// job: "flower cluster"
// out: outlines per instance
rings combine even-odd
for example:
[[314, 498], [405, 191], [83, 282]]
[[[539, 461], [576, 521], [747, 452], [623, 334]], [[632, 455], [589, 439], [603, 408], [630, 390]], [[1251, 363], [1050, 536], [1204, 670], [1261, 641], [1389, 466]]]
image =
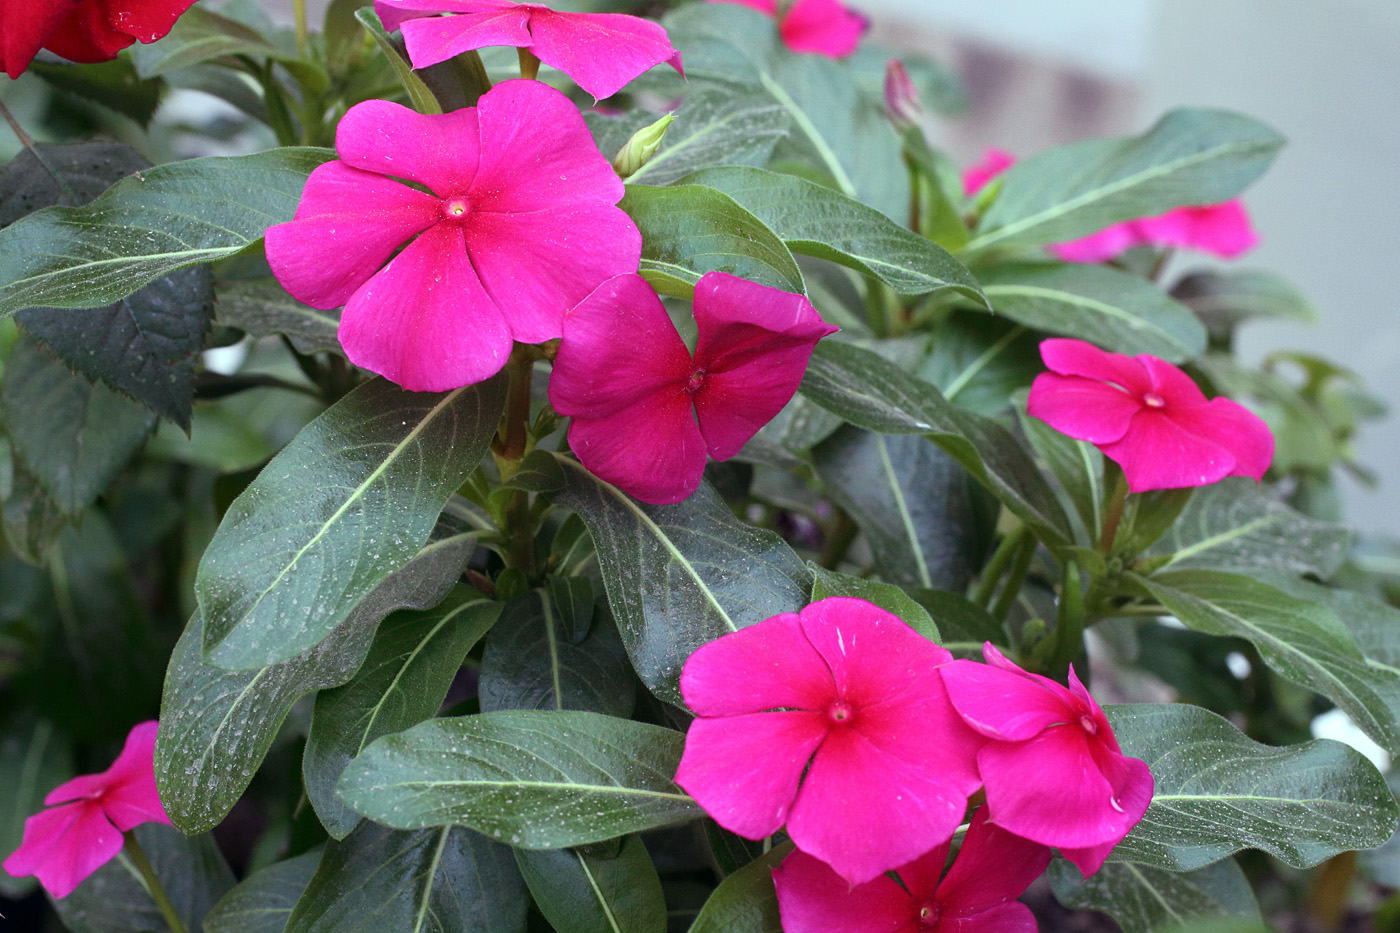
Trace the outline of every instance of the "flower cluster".
[[42, 47], [73, 62], [91, 63], [112, 60], [123, 49], [138, 41], [150, 44], [166, 35], [177, 20], [196, 0], [22, 0], [0, 4], [0, 66], [13, 80], [25, 71]]
[[788, 5], [779, 17], [777, 0], [707, 0], [711, 2], [737, 3], [778, 19], [779, 34], [787, 49], [797, 53], [821, 55], [830, 58], [843, 58], [855, 52], [863, 35], [869, 29], [869, 21], [861, 14], [844, 6], [839, 0], [796, 0]]
[[[1020, 669], [987, 644], [987, 664], [957, 660], [888, 612], [861, 599], [828, 598], [705, 644], [688, 659], [680, 679], [683, 698], [695, 716], [676, 779], [721, 826], [748, 838], [768, 837], [784, 827], [798, 850], [775, 875], [788, 933], [824, 929], [818, 917], [834, 911], [872, 918], [842, 929], [897, 931], [914, 917], [929, 930], [941, 910], [950, 918], [1001, 911], [1042, 871], [1052, 845], [1090, 875], [1143, 815], [1152, 797], [1152, 777], [1143, 763], [1123, 755], [1101, 710], [1072, 673], [1070, 688]], [[938, 881], [949, 843], [979, 788], [986, 794], [953, 871]], [[980, 865], [990, 859], [1001, 863], [1000, 878], [983, 878]], [[880, 876], [898, 870], [903, 888]]]

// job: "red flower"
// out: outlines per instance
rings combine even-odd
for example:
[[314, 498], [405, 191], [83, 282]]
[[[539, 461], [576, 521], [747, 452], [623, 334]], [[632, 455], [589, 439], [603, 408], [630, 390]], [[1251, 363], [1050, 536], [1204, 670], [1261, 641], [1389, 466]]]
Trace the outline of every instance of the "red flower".
[[25, 71], [41, 47], [72, 61], [88, 63], [111, 60], [122, 50], [138, 40], [147, 44], [165, 36], [194, 0], [30, 0], [0, 0], [0, 65], [12, 80]]
[[[793, 52], [817, 54], [836, 59], [850, 55], [856, 50], [863, 34], [869, 27], [869, 22], [863, 15], [846, 7], [837, 0], [795, 0], [786, 9], [779, 23], [779, 33], [785, 45]], [[737, 3], [773, 17], [777, 16], [777, 0], [708, 0], [712, 2]]]
[[158, 723], [149, 720], [132, 728], [122, 751], [110, 768], [100, 774], [79, 776], [57, 787], [44, 798], [47, 809], [26, 819], [22, 845], [3, 862], [3, 869], [13, 876], [34, 875], [54, 898], [63, 898], [123, 848], [123, 833], [144, 822], [170, 823], [159, 798], [153, 770], [153, 759]]
[[1041, 342], [1041, 356], [1051, 372], [1039, 374], [1032, 384], [1027, 411], [1067, 436], [1090, 442], [1122, 467], [1130, 492], [1209, 485], [1227, 476], [1246, 476], [1261, 480], [1273, 457], [1274, 439], [1266, 424], [1242, 406], [1224, 397], [1207, 400], [1193, 381], [1177, 367], [1151, 355], [1128, 356], [1104, 351], [1083, 341], [1055, 337]]
[[708, 454], [716, 460], [729, 459], [786, 404], [797, 390], [816, 341], [838, 329], [826, 324], [805, 297], [715, 271], [702, 276], [695, 288], [694, 313], [699, 335], [694, 356], [685, 346], [655, 292], [638, 274], [622, 275], [603, 283], [567, 315], [548, 393], [557, 413], [573, 417], [568, 443], [588, 470], [648, 503], [672, 503], [688, 497], [698, 487]]
[[968, 796], [981, 784], [972, 761], [983, 740], [963, 724], [951, 707], [939, 673], [952, 657], [888, 612], [858, 598], [827, 598], [794, 613], [778, 615], [702, 646], [685, 662], [680, 684], [685, 703], [695, 714], [675, 780], [722, 826], [751, 840], [771, 835], [784, 825], [798, 848], [819, 858], [850, 884], [862, 884], [949, 840], [965, 811]]
[[899, 883], [884, 875], [852, 888], [823, 862], [799, 850], [791, 854], [773, 874], [783, 931], [792, 933], [1034, 933], [1037, 924], [1029, 908], [1015, 900], [1048, 866], [1050, 849], [1007, 832], [988, 822], [985, 806], [974, 817], [951, 868], [940, 880], [950, 845], [945, 843], [898, 869]]
[[993, 179], [998, 176], [1015, 163], [1015, 157], [1004, 150], [997, 148], [989, 148], [984, 151], [981, 161], [964, 169], [962, 177], [965, 197], [972, 197], [980, 191]]
[[1105, 715], [1071, 669], [1069, 689], [1049, 678], [1023, 671], [988, 643], [983, 646], [987, 665], [959, 659], [942, 670], [951, 703], [967, 725], [989, 740], [977, 754], [978, 769], [985, 787], [988, 816], [997, 826], [1026, 839], [1057, 848], [1087, 876], [1096, 872], [1112, 848], [1139, 822], [1153, 797], [1153, 777], [1144, 762], [1123, 755]]

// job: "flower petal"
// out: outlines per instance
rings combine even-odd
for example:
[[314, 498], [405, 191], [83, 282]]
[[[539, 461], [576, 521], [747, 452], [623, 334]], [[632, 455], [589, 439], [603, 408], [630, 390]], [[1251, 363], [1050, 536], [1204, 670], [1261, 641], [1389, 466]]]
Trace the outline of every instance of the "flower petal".
[[452, 58], [461, 53], [494, 46], [524, 48], [531, 44], [529, 27], [530, 11], [522, 6], [512, 6], [497, 11], [422, 18], [401, 17], [399, 27], [403, 35], [410, 60], [414, 68], [425, 68]]
[[686, 498], [697, 489], [701, 481], [706, 460], [703, 440], [695, 423], [690, 395], [682, 388], [652, 392], [632, 405], [601, 419], [574, 418], [568, 433], [569, 446], [591, 473], [642, 501], [653, 504], [671, 504]]
[[1159, 358], [1144, 354], [1135, 357], [1148, 375], [1151, 385], [1151, 391], [1162, 397], [1167, 410], [1204, 405], [1207, 399], [1194, 381], [1178, 367]]
[[714, 3], [730, 3], [747, 7], [770, 16], [776, 16], [776, 0], [707, 0], [707, 2]]
[[1049, 251], [1062, 261], [1075, 263], [1096, 264], [1115, 258], [1128, 250], [1145, 242], [1139, 231], [1132, 221], [1112, 225], [1093, 234], [1074, 240], [1053, 244], [1048, 247]]
[[933, 900], [947, 862], [951, 840], [938, 846], [921, 856], [899, 867], [895, 871], [906, 890], [920, 901]]
[[598, 100], [610, 97], [631, 81], [656, 65], [670, 61], [679, 72], [679, 54], [671, 44], [664, 28], [656, 23], [636, 16], [604, 13], [598, 14], [557, 12], [536, 6], [532, 12], [529, 28], [533, 41], [531, 51], [543, 62], [566, 73], [585, 91]]
[[1242, 405], [1223, 397], [1217, 397], [1202, 406], [1183, 412], [1169, 411], [1168, 416], [1177, 425], [1230, 451], [1236, 462], [1229, 475], [1249, 477], [1260, 481], [1272, 462], [1275, 444], [1274, 436], [1265, 422]]
[[1032, 738], [1050, 727], [1073, 720], [1076, 716], [1066, 697], [1054, 688], [1053, 681], [967, 660], [958, 660], [939, 669], [953, 706], [968, 725], [985, 736], [1000, 741], [1020, 742]]
[[152, 43], [168, 34], [178, 18], [192, 6], [195, 0], [105, 0], [100, 6], [105, 6], [107, 18], [114, 28], [135, 38], [143, 43]]
[[440, 202], [429, 195], [388, 178], [334, 161], [318, 167], [310, 175], [294, 220], [267, 229], [266, 250], [269, 265], [280, 283], [297, 299], [320, 310], [339, 307], [382, 266], [401, 245], [442, 218]]
[[794, 52], [819, 54], [832, 58], [841, 58], [854, 53], [869, 24], [866, 18], [842, 5], [838, 0], [796, 0], [781, 20], [779, 30], [785, 45]]
[[1087, 342], [1070, 338], [1051, 338], [1042, 341], [1039, 348], [1042, 360], [1051, 371], [1064, 376], [1076, 376], [1115, 383], [1133, 394], [1141, 395], [1153, 389], [1150, 378], [1139, 360], [1126, 355], [1105, 351]]
[[501, 312], [484, 291], [467, 258], [461, 227], [444, 221], [420, 235], [352, 296], [342, 314], [338, 336], [351, 361], [412, 391], [442, 391], [480, 382], [497, 373], [505, 363], [512, 349], [511, 330]]
[[1238, 198], [1220, 204], [1177, 208], [1155, 217], [1139, 219], [1136, 223], [1144, 241], [1160, 246], [1194, 249], [1226, 258], [1234, 258], [1257, 246], [1259, 241], [1243, 203]]
[[1059, 851], [1062, 856], [1080, 869], [1081, 874], [1086, 878], [1090, 877], [1100, 869], [1108, 856], [1117, 845], [1118, 839], [1096, 846], [1076, 848], [1066, 847], [1060, 847]]
[[1036, 918], [1030, 908], [1020, 902], [1011, 902], [991, 909], [987, 911], [966, 916], [943, 916], [936, 929], [941, 933], [1038, 933]]
[[[1228, 449], [1180, 424], [1183, 412], [1145, 409], [1133, 419], [1128, 431], [1119, 441], [1099, 446], [1100, 451], [1122, 467], [1130, 492], [1201, 486], [1213, 483], [1233, 472], [1237, 466], [1236, 458]], [[1188, 424], [1195, 426], [1189, 415], [1185, 415]]]
[[968, 915], [984, 912], [1017, 898], [1043, 873], [1049, 863], [1051, 855], [1048, 847], [1010, 833], [987, 821], [987, 807], [981, 807], [974, 816], [954, 863], [938, 888], [938, 901], [944, 910]]
[[442, 198], [465, 195], [470, 189], [477, 173], [479, 140], [477, 108], [468, 108], [445, 114], [420, 114], [401, 105], [383, 100], [368, 100], [352, 106], [337, 127], [336, 146], [341, 158], [351, 167], [421, 183]]
[[54, 898], [63, 898], [101, 866], [117, 855], [124, 843], [122, 835], [105, 816], [96, 801], [81, 801], [45, 810], [26, 819], [21, 846], [3, 862], [3, 869], [12, 876], [34, 875]]
[[920, 904], [892, 879], [881, 875], [867, 883], [851, 887], [826, 864], [805, 852], [796, 849], [772, 873], [779, 907], [782, 930], [786, 933], [895, 933], [907, 924], [916, 923]]
[[830, 669], [805, 635], [800, 618], [796, 613], [784, 613], [747, 627], [701, 646], [686, 660], [680, 679], [680, 688], [687, 707], [699, 716], [728, 716], [784, 708], [823, 712], [837, 695]]
[[803, 711], [767, 712], [720, 718], [698, 718], [692, 722], [686, 736], [685, 748], [675, 779], [719, 825], [748, 839], [759, 839], [777, 832], [786, 819], [804, 769], [828, 732], [825, 714]]
[[1027, 413], [1069, 437], [1098, 444], [1116, 441], [1126, 433], [1134, 415], [1144, 407], [1141, 399], [1107, 382], [1075, 376], [1062, 376], [1053, 372], [1045, 372], [1035, 376], [1027, 404]]
[[72, 12], [49, 36], [43, 45], [51, 51], [74, 62], [91, 63], [111, 60], [123, 49], [134, 43], [136, 37], [118, 28], [99, 2], [83, 2], [75, 5], [70, 2], [62, 5]]
[[90, 798], [102, 808], [119, 830], [124, 831], [145, 822], [171, 823], [159, 798], [154, 776], [154, 752], [158, 723], [152, 720], [138, 724], [130, 731], [121, 753], [107, 770], [98, 774], [80, 776], [58, 786], [45, 797], [45, 805], [51, 805]]
[[70, 9], [62, 4], [36, 3], [31, 0], [6, 0], [0, 3], [0, 14], [4, 19], [4, 29], [0, 31], [0, 65], [12, 80], [22, 74], [53, 32], [70, 13]]
[[488, 14], [519, 8], [519, 4], [511, 0], [375, 0], [374, 8], [386, 31], [393, 32], [406, 20], [445, 13]]
[[1015, 163], [1015, 157], [1007, 151], [994, 147], [985, 149], [979, 162], [963, 170], [962, 179], [965, 197], [972, 197], [996, 177], [1003, 173]]

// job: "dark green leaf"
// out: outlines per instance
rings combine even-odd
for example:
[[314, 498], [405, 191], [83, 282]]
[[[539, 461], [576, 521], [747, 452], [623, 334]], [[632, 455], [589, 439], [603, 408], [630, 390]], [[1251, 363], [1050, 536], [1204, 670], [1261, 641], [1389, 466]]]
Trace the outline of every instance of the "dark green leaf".
[[628, 213], [641, 231], [643, 246], [640, 271], [658, 291], [681, 298], [691, 298], [694, 285], [705, 272], [720, 271], [791, 292], [806, 293], [802, 275], [786, 246], [759, 220], [725, 194], [704, 186], [688, 185], [663, 188], [630, 184], [619, 206]]
[[[43, 719], [30, 722], [9, 722], [0, 740], [0, 786], [6, 789], [0, 808], [0, 850], [8, 854], [19, 848], [22, 840], [24, 823], [27, 818], [43, 809], [43, 798], [52, 790], [73, 775], [71, 742], [48, 721]], [[31, 892], [38, 884], [33, 877], [12, 877], [0, 867], [0, 895], [17, 900]]]
[[255, 337], [260, 337], [276, 334], [285, 335], [299, 352], [306, 354], [329, 352], [344, 355], [338, 338], [339, 312], [314, 309], [291, 298], [283, 288], [273, 280], [255, 280], [220, 284], [218, 292], [217, 318], [220, 324], [238, 328]]
[[325, 827], [334, 838], [344, 838], [359, 821], [359, 816], [341, 803], [334, 790], [346, 765], [377, 737], [401, 731], [437, 714], [468, 651], [496, 621], [501, 605], [485, 599], [469, 587], [459, 586], [454, 594], [433, 610], [393, 614], [381, 624], [364, 662], [349, 684], [317, 694], [303, 761], [305, 792]]
[[967, 248], [970, 252], [1016, 245], [1033, 246], [1079, 238], [1118, 222], [1159, 214], [1178, 206], [1213, 204], [1235, 197], [1265, 171], [1285, 141], [1279, 134], [1256, 120], [1224, 110], [1178, 109], [1168, 113], [1142, 136], [1084, 141], [1055, 148], [1016, 164], [1001, 177], [1002, 189]]
[[355, 13], [356, 18], [370, 35], [390, 63], [395, 74], [407, 92], [414, 109], [425, 114], [441, 114], [443, 109], [419, 75], [414, 72], [408, 60], [404, 46], [396, 42], [383, 28], [381, 21], [371, 8], [365, 7]]
[[748, 167], [728, 167], [702, 170], [684, 179], [685, 183], [709, 186], [725, 193], [755, 215], [796, 253], [825, 259], [877, 278], [902, 295], [918, 295], [952, 289], [982, 304], [986, 304], [977, 280], [949, 252], [898, 224], [884, 214], [841, 193], [800, 178]]
[[339, 788], [341, 798], [365, 816], [403, 829], [464, 825], [521, 848], [538, 849], [581, 845], [699, 817], [700, 809], [672, 780], [685, 743], [682, 732], [582, 711], [505, 711], [458, 718], [430, 720], [402, 733], [378, 739], [347, 767]]
[[789, 842], [777, 847], [728, 877], [715, 889], [690, 928], [689, 933], [783, 933], [771, 872], [794, 849]]
[[1007, 635], [1001, 624], [985, 609], [959, 594], [937, 589], [912, 589], [907, 592], [935, 619], [942, 637], [941, 644], [950, 651], [961, 656], [981, 657], [984, 642], [1005, 646], [1007, 642]]
[[[3, 504], [3, 522], [6, 541], [15, 554], [28, 563], [40, 565], [60, 533], [67, 525], [69, 520], [57, 503], [39, 484], [32, 474], [20, 464], [10, 463], [10, 491]], [[9, 450], [8, 442], [0, 441], [5, 451]]]
[[1035, 529], [1041, 540], [1053, 545], [1069, 541], [1069, 523], [1055, 495], [1020, 443], [998, 423], [951, 404], [934, 388], [870, 351], [848, 344], [824, 340], [815, 350], [801, 387], [802, 394], [861, 428], [887, 434], [925, 434], [993, 492], [1005, 506]]
[[925, 608], [896, 585], [847, 575], [828, 570], [810, 561], [807, 566], [813, 575], [812, 602], [831, 597], [850, 597], [864, 599], [894, 614], [935, 644], [941, 644], [942, 639], [936, 623]]
[[1248, 879], [1233, 859], [1226, 859], [1192, 872], [1178, 872], [1129, 863], [1108, 863], [1086, 881], [1068, 861], [1056, 860], [1049, 868], [1049, 878], [1057, 900], [1066, 907], [1077, 910], [1099, 910], [1114, 918], [1125, 933], [1153, 933], [1174, 928], [1192, 920], [1219, 918], [1239, 918], [1263, 923]]
[[[587, 577], [555, 577], [548, 581], [547, 589], [556, 614], [555, 624], [563, 638], [573, 644], [578, 644], [588, 637], [595, 613], [594, 591], [592, 583]], [[563, 543], [556, 540], [556, 544]]]
[[[69, 145], [40, 144], [36, 147], [47, 166], [41, 164], [32, 151], [24, 149], [0, 171], [0, 227], [8, 226], [21, 218], [42, 208], [68, 203], [69, 193], [82, 204], [99, 196], [112, 185], [130, 174], [150, 167], [150, 162], [141, 153], [122, 143], [95, 141]], [[67, 191], [60, 187], [50, 169], [58, 175]], [[52, 66], [69, 72], [72, 67]]]
[[706, 484], [681, 503], [660, 506], [642, 505], [586, 471], [577, 461], [559, 458], [567, 483], [554, 499], [581, 514], [591, 531], [610, 605], [635, 670], [653, 694], [668, 702], [680, 704], [678, 681], [682, 664], [696, 648], [725, 634], [783, 612], [796, 611], [806, 604], [810, 581], [803, 563], [777, 535], [742, 523]]
[[122, 55], [111, 61], [79, 65], [61, 64], [34, 61], [30, 63], [27, 72], [42, 78], [52, 87], [103, 106], [136, 122], [144, 128], [148, 126], [159, 105], [163, 85], [161, 81], [144, 79], [137, 73], [130, 56]]
[[1038, 456], [1063, 489], [1082, 525], [1088, 540], [1096, 540], [1103, 521], [1103, 455], [1091, 444], [1068, 437], [1042, 421], [1027, 414], [1023, 396], [1016, 406], [1019, 422], [1023, 432]]
[[203, 7], [195, 7], [182, 14], [170, 31], [160, 42], [136, 47], [131, 51], [141, 77], [150, 77], [184, 69], [210, 60], [246, 57], [258, 60], [276, 60], [285, 67], [313, 92], [322, 92], [328, 87], [328, 78], [320, 67], [291, 53], [284, 52], [249, 25]]
[[1108, 708], [1108, 716], [1124, 754], [1147, 762], [1155, 782], [1154, 799], [1142, 821], [1113, 852], [1114, 861], [1138, 862], [1173, 871], [1192, 871], [1246, 848], [1260, 849], [1295, 867], [1308, 867], [1344, 851], [1374, 847], [1387, 839], [1396, 828], [1397, 806], [1383, 778], [1365, 758], [1347, 746], [1326, 739], [1277, 749], [1256, 743], [1220, 716], [1187, 704], [1144, 704]]
[[976, 311], [956, 310], [937, 321], [929, 332], [927, 354], [915, 373], [939, 389], [948, 401], [979, 414], [997, 417], [1005, 414], [1015, 393], [1027, 387], [1035, 374], [1044, 370], [1038, 351], [1039, 337], [1025, 328]]
[[204, 831], [218, 824], [241, 796], [267, 752], [291, 706], [309, 691], [344, 685], [362, 665], [379, 621], [398, 608], [428, 609], [439, 603], [458, 579], [476, 544], [474, 533], [447, 538], [429, 545], [414, 559], [384, 580], [331, 636], [297, 657], [257, 671], [227, 671], [207, 665], [201, 660], [202, 620], [196, 613], [175, 648], [167, 672], [155, 762], [162, 800], [175, 825], [188, 832]]
[[28, 307], [95, 308], [123, 299], [153, 280], [181, 268], [230, 256], [261, 239], [269, 225], [291, 220], [310, 171], [333, 156], [330, 150], [286, 147], [243, 157], [209, 157], [165, 164], [119, 182], [92, 203], [80, 208], [54, 207], [23, 217], [0, 232], [0, 316]]
[[1301, 293], [1287, 281], [1269, 271], [1239, 270], [1197, 272], [1183, 278], [1171, 288], [1173, 297], [1191, 307], [1213, 334], [1226, 334], [1241, 323], [1254, 319], [1290, 320], [1311, 323], [1319, 322], [1318, 313]]
[[807, 455], [811, 448], [829, 436], [844, 423], [841, 419], [799, 395], [795, 395], [785, 407], [748, 442], [737, 456], [742, 460], [772, 464], [785, 469], [799, 466], [807, 461]]
[[1172, 362], [1188, 361], [1200, 355], [1206, 348], [1206, 331], [1189, 308], [1171, 299], [1157, 285], [1125, 272], [1103, 266], [1079, 264], [1021, 263], [992, 266], [978, 276], [995, 313], [1034, 329], [1088, 341], [1113, 352], [1128, 354], [1150, 354]]
[[357, 388], [305, 428], [231, 505], [200, 563], [195, 589], [204, 618], [204, 646], [211, 663], [231, 669], [252, 669], [280, 662], [312, 647], [334, 630], [364, 596], [423, 547], [449, 496], [477, 466], [494, 435], [504, 403], [505, 379], [501, 377], [446, 393], [409, 393], [381, 378]]
[[667, 916], [660, 879], [645, 846], [637, 835], [628, 835], [622, 842], [620, 853], [610, 858], [590, 855], [579, 849], [515, 850], [516, 859], [537, 905], [558, 933], [665, 933]]
[[416, 832], [397, 832], [366, 822], [345, 840], [328, 842], [319, 867], [287, 923], [286, 933], [456, 933], [479, 930], [494, 933], [524, 933], [528, 898], [509, 849], [468, 830], [457, 828], [428, 829]]
[[294, 906], [302, 896], [316, 871], [323, 854], [319, 848], [293, 858], [278, 862], [257, 872], [238, 884], [218, 901], [204, 918], [203, 933], [283, 933]]

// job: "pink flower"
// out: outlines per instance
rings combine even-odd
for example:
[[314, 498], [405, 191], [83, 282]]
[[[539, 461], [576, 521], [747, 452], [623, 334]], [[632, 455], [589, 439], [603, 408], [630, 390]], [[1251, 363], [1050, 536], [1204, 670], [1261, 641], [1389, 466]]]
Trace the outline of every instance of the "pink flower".
[[1008, 833], [987, 821], [985, 806], [974, 817], [951, 868], [940, 881], [949, 848], [947, 842], [897, 869], [900, 882], [883, 875], [852, 888], [825, 864], [800, 850], [792, 853], [773, 874], [784, 933], [1024, 933], [1036, 933], [1036, 921], [1029, 908], [1015, 900], [1049, 865], [1050, 849]]
[[1057, 338], [1041, 342], [1041, 357], [1051, 371], [1036, 376], [1031, 389], [1027, 411], [1062, 433], [1094, 444], [1101, 452], [1121, 466], [1131, 492], [1207, 485], [1228, 476], [1247, 476], [1260, 480], [1272, 461], [1275, 440], [1265, 422], [1241, 405], [1223, 397], [1207, 400], [1195, 383], [1177, 367], [1151, 355], [1130, 356], [1108, 352], [1080, 340]]
[[924, 114], [917, 89], [902, 62], [896, 59], [890, 59], [887, 64], [883, 88], [886, 107], [896, 127], [902, 130], [918, 125]]
[[[345, 305], [338, 334], [351, 361], [413, 391], [441, 391], [479, 382], [501, 370], [515, 341], [537, 343], [561, 336], [564, 313], [608, 277], [637, 269], [641, 247], [640, 232], [617, 205], [625, 189], [606, 159], [599, 153], [578, 111], [563, 94], [536, 81], [510, 80], [483, 94], [478, 106], [442, 115], [423, 115], [386, 101], [367, 101], [354, 106], [337, 127], [337, 148], [341, 158], [312, 172], [294, 219], [267, 230], [267, 258], [277, 279], [298, 299], [321, 310]], [[428, 192], [399, 182], [414, 181]]]
[[985, 787], [989, 819], [999, 827], [1024, 838], [1057, 848], [1087, 876], [1097, 871], [1112, 848], [1140, 821], [1153, 796], [1153, 777], [1144, 762], [1123, 755], [1104, 714], [1071, 669], [1069, 689], [1050, 679], [1021, 670], [989, 643], [984, 645], [985, 665], [960, 659], [942, 670], [951, 703], [966, 723], [989, 740], [978, 753], [978, 768]]
[[177, 20], [196, 0], [0, 0], [0, 69], [15, 79], [25, 71], [41, 47], [74, 62], [95, 63], [114, 59], [120, 51], [136, 42], [151, 43], [167, 35]]
[[[863, 15], [846, 7], [837, 0], [795, 0], [786, 10], [779, 24], [779, 33], [785, 45], [793, 52], [817, 54], [835, 59], [850, 55], [856, 50], [863, 34], [869, 27], [869, 22]], [[711, 2], [737, 3], [773, 17], [777, 16], [777, 0], [707, 0]]]
[[795, 613], [781, 614], [702, 646], [685, 663], [680, 684], [685, 703], [697, 716], [690, 727], [676, 779], [721, 826], [752, 840], [771, 835], [784, 825], [798, 848], [822, 860], [850, 884], [862, 884], [948, 840], [964, 815], [968, 796], [980, 785], [973, 759], [982, 741], [952, 710], [940, 674], [952, 657], [888, 612], [860, 599], [827, 597]]
[[136, 725], [129, 734], [122, 751], [110, 768], [100, 774], [79, 776], [57, 787], [44, 798], [46, 809], [26, 820], [21, 846], [4, 861], [2, 868], [12, 876], [34, 875], [54, 898], [63, 898], [123, 848], [123, 833], [144, 822], [170, 823], [159, 798], [152, 766], [158, 723], [152, 720]]
[[375, 0], [375, 10], [387, 30], [402, 29], [413, 68], [424, 68], [465, 52], [491, 46], [507, 46], [526, 49], [541, 61], [571, 76], [582, 89], [598, 99], [610, 97], [627, 83], [663, 61], [681, 72], [680, 54], [672, 47], [664, 28], [653, 22], [630, 15], [556, 12], [542, 5], [501, 0]]
[[983, 189], [988, 183], [1015, 163], [1015, 157], [1004, 150], [992, 147], [984, 151], [981, 161], [964, 169], [962, 178], [965, 197], [972, 197]]
[[639, 275], [624, 275], [605, 282], [568, 314], [548, 393], [556, 412], [574, 418], [568, 434], [570, 446], [592, 473], [648, 503], [671, 503], [686, 498], [698, 487], [708, 454], [718, 461], [734, 456], [795, 394], [816, 341], [838, 329], [826, 324], [805, 297], [718, 272], [709, 272], [695, 286], [694, 311], [699, 336], [694, 356], [685, 346], [655, 292]]

